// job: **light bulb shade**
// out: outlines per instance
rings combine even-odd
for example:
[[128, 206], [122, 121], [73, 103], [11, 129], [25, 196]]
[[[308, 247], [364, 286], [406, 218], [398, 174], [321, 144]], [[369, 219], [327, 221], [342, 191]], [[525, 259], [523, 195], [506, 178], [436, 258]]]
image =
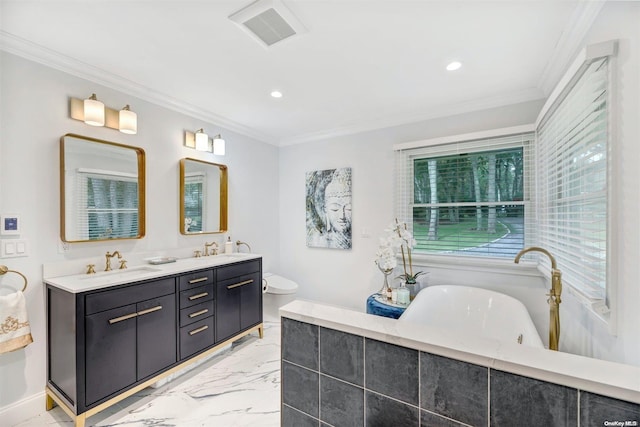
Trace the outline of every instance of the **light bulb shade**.
[[137, 115], [135, 112], [131, 111], [129, 105], [126, 105], [123, 109], [119, 111], [119, 128], [120, 132], [127, 134], [137, 134]]
[[220, 135], [216, 135], [213, 140], [213, 154], [222, 156], [225, 155], [225, 141]]
[[92, 94], [90, 98], [84, 100], [84, 122], [89, 125], [96, 126], [104, 126], [105, 122], [105, 108], [103, 103], [97, 100], [96, 95]]
[[209, 139], [207, 134], [203, 132], [203, 128], [195, 132], [195, 149], [199, 151], [209, 151]]

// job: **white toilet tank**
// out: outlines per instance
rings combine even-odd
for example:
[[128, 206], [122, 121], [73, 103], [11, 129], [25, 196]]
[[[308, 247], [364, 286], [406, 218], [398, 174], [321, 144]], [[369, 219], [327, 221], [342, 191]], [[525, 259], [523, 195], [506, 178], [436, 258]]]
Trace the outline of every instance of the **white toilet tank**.
[[294, 300], [298, 288], [298, 284], [291, 280], [275, 274], [269, 273], [263, 273], [263, 316], [265, 321], [279, 321], [279, 308]]

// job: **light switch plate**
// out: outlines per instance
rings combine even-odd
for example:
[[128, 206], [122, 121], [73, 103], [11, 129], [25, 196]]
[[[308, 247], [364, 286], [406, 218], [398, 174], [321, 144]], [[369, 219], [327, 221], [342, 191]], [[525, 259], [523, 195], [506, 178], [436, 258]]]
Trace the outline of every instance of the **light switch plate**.
[[0, 258], [4, 258], [25, 257], [29, 255], [28, 249], [29, 251], [28, 241], [25, 239], [4, 239], [0, 241]]

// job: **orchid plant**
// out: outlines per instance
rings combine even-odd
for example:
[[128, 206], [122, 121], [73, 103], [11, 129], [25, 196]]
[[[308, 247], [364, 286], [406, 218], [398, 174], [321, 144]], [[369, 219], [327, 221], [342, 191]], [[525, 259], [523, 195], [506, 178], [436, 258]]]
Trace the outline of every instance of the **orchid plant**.
[[412, 267], [412, 257], [411, 253], [412, 249], [416, 245], [416, 241], [413, 237], [412, 233], [408, 230], [407, 224], [403, 222], [399, 222], [396, 217], [395, 223], [387, 230], [391, 236], [389, 237], [394, 239], [394, 246], [399, 247], [402, 255], [403, 267], [404, 273], [397, 277], [401, 279], [407, 284], [415, 284], [418, 277], [425, 273], [421, 271], [414, 273]]
[[394, 249], [395, 245], [395, 240], [389, 237], [384, 238], [380, 238], [380, 242], [378, 251], [376, 253], [376, 258], [375, 262], [380, 270], [390, 272], [397, 266], [397, 262]]

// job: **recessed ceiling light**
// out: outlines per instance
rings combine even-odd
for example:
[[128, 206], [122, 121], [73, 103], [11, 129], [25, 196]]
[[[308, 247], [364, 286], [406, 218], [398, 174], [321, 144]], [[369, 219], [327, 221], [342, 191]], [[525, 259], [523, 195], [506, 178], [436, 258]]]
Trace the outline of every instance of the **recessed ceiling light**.
[[446, 69], [449, 71], [454, 71], [459, 69], [462, 65], [461, 63], [457, 61], [453, 61], [446, 66]]
[[272, 91], [271, 94], [272, 97], [275, 98], [282, 98], [283, 94], [279, 91]]

